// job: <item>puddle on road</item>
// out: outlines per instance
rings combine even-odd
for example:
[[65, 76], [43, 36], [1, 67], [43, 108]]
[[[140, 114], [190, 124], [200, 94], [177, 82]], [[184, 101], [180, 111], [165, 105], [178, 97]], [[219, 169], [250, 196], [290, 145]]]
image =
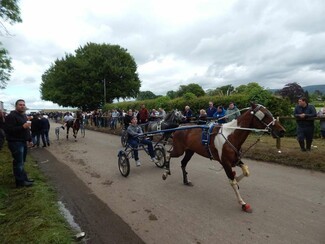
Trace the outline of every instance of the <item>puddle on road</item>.
[[[73, 216], [70, 212], [61, 201], [58, 201], [60, 211], [69, 224], [72, 228], [74, 231], [75, 229], [76, 234], [75, 238], [83, 238], [84, 235], [84, 231], [83, 233], [80, 227], [75, 221]], [[86, 239], [83, 239], [82, 242], [82, 243], [86, 243]]]

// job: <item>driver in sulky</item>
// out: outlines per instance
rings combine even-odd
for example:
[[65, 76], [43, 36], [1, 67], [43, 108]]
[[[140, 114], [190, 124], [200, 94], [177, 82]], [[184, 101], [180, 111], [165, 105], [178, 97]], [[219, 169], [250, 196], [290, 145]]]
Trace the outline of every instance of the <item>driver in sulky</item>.
[[138, 152], [138, 147], [139, 143], [143, 144], [148, 146], [149, 156], [150, 154], [151, 160], [152, 162], [157, 163], [158, 161], [155, 156], [155, 151], [154, 153], [152, 142], [144, 137], [144, 135], [141, 126], [137, 124], [137, 119], [136, 117], [132, 117], [131, 122], [127, 129], [128, 137], [128, 141], [129, 145], [133, 148], [135, 161], [136, 161], [136, 166], [141, 166], [141, 163], [139, 159]]

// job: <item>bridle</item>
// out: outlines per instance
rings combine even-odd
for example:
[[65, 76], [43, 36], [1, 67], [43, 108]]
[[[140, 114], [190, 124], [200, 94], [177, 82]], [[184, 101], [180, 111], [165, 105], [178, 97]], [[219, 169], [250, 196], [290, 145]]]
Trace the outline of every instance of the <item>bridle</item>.
[[267, 114], [273, 119], [268, 123], [264, 122], [264, 119], [266, 115], [263, 111], [261, 111], [262, 108], [266, 109], [265, 107], [261, 105], [257, 105], [255, 109], [251, 111], [251, 114], [258, 119], [258, 121], [265, 125], [265, 130], [268, 130], [266, 131], [271, 132], [272, 130], [272, 128], [275, 124], [276, 119], [275, 119], [271, 113], [267, 110]]
[[[235, 129], [251, 131], [260, 132], [265, 132], [270, 133], [274, 130], [272, 128], [275, 124], [276, 119], [273, 116], [265, 107], [261, 105], [258, 105], [253, 109], [250, 107], [242, 109], [243, 110], [251, 109], [253, 110], [249, 113], [253, 115], [252, 120], [256, 117], [258, 121], [264, 125], [266, 127], [263, 129], [251, 128], [235, 127], [231, 127], [227, 126], [227, 128], [231, 128]], [[225, 140], [231, 148], [235, 151], [238, 156], [238, 160], [236, 164], [238, 164], [243, 155], [256, 144], [260, 141], [260, 138], [264, 133], [260, 135], [257, 139], [255, 143], [254, 143], [250, 146], [248, 148], [245, 152], [238, 150], [237, 149], [225, 136], [222, 131], [223, 127], [221, 126], [220, 130], [217, 133], [222, 135]], [[268, 124], [264, 120], [267, 113], [272, 119]], [[210, 144], [208, 148], [210, 155], [212, 155], [210, 148]], [[267, 111], [266, 113], [260, 110], [263, 108]]]

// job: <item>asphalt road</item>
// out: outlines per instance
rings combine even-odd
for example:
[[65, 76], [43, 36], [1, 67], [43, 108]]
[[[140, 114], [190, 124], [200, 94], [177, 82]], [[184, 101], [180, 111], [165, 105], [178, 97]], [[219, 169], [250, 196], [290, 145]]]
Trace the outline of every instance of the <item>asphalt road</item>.
[[[187, 169], [189, 178], [193, 183], [194, 187], [183, 186], [180, 165], [180, 159], [172, 159], [171, 164], [172, 175], [164, 182], [161, 177], [164, 170], [158, 168], [150, 161], [147, 155], [140, 153], [142, 167], [135, 167], [135, 163], [131, 160], [131, 174], [126, 178], [120, 175], [117, 165], [117, 154], [121, 146], [119, 137], [112, 135], [86, 130], [86, 138], [79, 138], [76, 143], [71, 136], [67, 141], [62, 135], [59, 141], [55, 140], [54, 129], [58, 124], [52, 123], [51, 138], [53, 138], [51, 146], [45, 149], [34, 149], [50, 152], [62, 163], [71, 168], [78, 180], [82, 181], [92, 195], [97, 197], [127, 224], [137, 236], [146, 243], [168, 244], [209, 243], [324, 243], [325, 233], [325, 175], [322, 173], [298, 169], [267, 163], [245, 160], [250, 169], [251, 175], [240, 182], [240, 191], [244, 200], [252, 206], [254, 213], [246, 213], [242, 211], [233, 191], [224, 172], [218, 163], [195, 155], [190, 162]], [[47, 155], [44, 151], [38, 160], [45, 162]], [[96, 221], [97, 212], [93, 215], [94, 219], [88, 222]], [[83, 215], [81, 206], [78, 213]], [[87, 205], [87, 201], [83, 200], [83, 204]], [[98, 231], [105, 231], [104, 227]]]

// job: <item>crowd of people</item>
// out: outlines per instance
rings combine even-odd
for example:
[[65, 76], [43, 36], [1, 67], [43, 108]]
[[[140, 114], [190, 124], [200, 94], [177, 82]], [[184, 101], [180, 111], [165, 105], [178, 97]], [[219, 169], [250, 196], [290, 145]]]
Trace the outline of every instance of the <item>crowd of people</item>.
[[[51, 113], [47, 115], [35, 113], [32, 117], [28, 118], [26, 114], [26, 106], [24, 100], [20, 99], [15, 102], [15, 109], [6, 115], [0, 110], [0, 151], [4, 143], [5, 137], [8, 143], [8, 147], [11, 152], [13, 159], [13, 170], [15, 181], [17, 187], [28, 186], [33, 186], [33, 180], [28, 178], [27, 174], [24, 169], [24, 165], [27, 153], [27, 148], [40, 147], [42, 142], [42, 147], [46, 147], [50, 146], [49, 132], [50, 128], [48, 117], [53, 118], [57, 123], [61, 121], [65, 123], [75, 118], [70, 112], [64, 113]], [[147, 145], [150, 157], [153, 162], [157, 162], [151, 141], [142, 136], [149, 121], [156, 121], [163, 120], [166, 115], [165, 109], [161, 108], [148, 110], [143, 103], [138, 111], [130, 109], [126, 112], [123, 110], [114, 109], [110, 111], [103, 113], [99, 110], [81, 114], [84, 124], [89, 124], [93, 126], [104, 126], [113, 129], [117, 128], [118, 122], [122, 125], [129, 135], [128, 140], [129, 144], [134, 148], [134, 155], [137, 167], [141, 165], [137, 152], [139, 143]], [[325, 139], [325, 106], [317, 112], [314, 106], [308, 103], [306, 97], [300, 97], [293, 113], [297, 123], [297, 138], [301, 151], [310, 151], [313, 139], [315, 127], [314, 120], [317, 116], [324, 119], [320, 120], [321, 137]], [[214, 121], [220, 124], [226, 123], [237, 119], [241, 114], [234, 102], [229, 102], [227, 109], [221, 105], [215, 106], [211, 100], [206, 109], [200, 109], [197, 118], [193, 113], [190, 106], [186, 105], [183, 112], [183, 123], [193, 122], [194, 117], [197, 124], [205, 124], [210, 121]], [[59, 129], [65, 127], [60, 125]]]

